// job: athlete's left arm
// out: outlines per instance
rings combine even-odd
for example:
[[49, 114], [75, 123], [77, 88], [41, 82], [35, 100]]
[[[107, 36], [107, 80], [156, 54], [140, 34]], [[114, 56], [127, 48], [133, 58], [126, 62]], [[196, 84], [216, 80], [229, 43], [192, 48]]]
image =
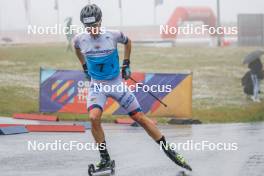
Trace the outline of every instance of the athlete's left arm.
[[125, 80], [129, 79], [131, 74], [130, 67], [130, 62], [131, 46], [131, 41], [128, 37], [127, 39], [127, 41], [124, 45], [124, 57], [122, 69], [122, 76]]
[[113, 38], [116, 43], [119, 43], [124, 45], [124, 60], [128, 60], [130, 59], [131, 49], [131, 40], [125, 35], [124, 34], [124, 33], [118, 30], [113, 30], [112, 32]]
[[124, 46], [124, 59], [128, 59], [129, 60], [130, 59], [131, 49], [132, 48], [131, 44], [131, 40], [130, 39], [126, 39], [128, 40], [126, 44]]
[[128, 79], [129, 79], [131, 74], [130, 67], [130, 62], [131, 46], [131, 40], [121, 32], [119, 31], [114, 31], [113, 34], [115, 41], [118, 43], [124, 44], [124, 58], [122, 68], [122, 77], [127, 80]]

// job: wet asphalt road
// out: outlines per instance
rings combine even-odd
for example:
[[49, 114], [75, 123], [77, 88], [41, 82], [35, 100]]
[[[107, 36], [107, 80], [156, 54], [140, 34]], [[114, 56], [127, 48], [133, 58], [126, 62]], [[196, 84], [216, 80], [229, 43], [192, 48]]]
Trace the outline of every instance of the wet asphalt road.
[[[190, 172], [186, 171], [186, 175], [199, 176], [260, 176], [264, 175], [264, 123], [254, 123], [250, 124], [224, 124], [181, 126], [164, 125], [159, 127], [166, 136], [168, 141], [175, 143], [185, 143], [189, 140], [198, 143], [205, 141], [208, 143], [223, 143], [237, 145], [237, 150], [233, 151], [222, 151], [218, 150], [210, 151], [206, 149], [204, 151], [186, 150], [181, 149], [180, 152], [190, 164], [194, 171]], [[28, 151], [28, 141], [45, 144], [61, 140], [61, 143], [68, 143], [71, 141], [76, 141], [82, 143], [94, 143], [90, 131], [86, 131], [86, 133], [32, 133], [16, 135], [0, 136], [0, 176], [83, 176], [87, 175], [87, 164], [98, 161], [98, 152], [93, 150], [83, 150], [79, 151], [75, 148], [71, 151], [56, 150], [54, 151]], [[160, 147], [148, 137], [142, 128], [137, 128], [124, 125], [104, 124], [110, 155], [116, 162], [116, 176], [177, 176], [183, 170], [170, 161], [159, 148]]]

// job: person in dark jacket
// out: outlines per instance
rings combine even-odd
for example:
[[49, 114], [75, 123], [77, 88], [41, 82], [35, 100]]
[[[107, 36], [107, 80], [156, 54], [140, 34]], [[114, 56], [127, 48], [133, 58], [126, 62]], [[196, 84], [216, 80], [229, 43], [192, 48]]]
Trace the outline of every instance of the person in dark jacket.
[[255, 102], [260, 102], [259, 91], [260, 93], [260, 82], [263, 78], [264, 77], [263, 72], [263, 64], [262, 64], [260, 59], [259, 58], [255, 60], [248, 65], [249, 70], [250, 68], [251, 77], [253, 85], [253, 96], [251, 96], [251, 99]]

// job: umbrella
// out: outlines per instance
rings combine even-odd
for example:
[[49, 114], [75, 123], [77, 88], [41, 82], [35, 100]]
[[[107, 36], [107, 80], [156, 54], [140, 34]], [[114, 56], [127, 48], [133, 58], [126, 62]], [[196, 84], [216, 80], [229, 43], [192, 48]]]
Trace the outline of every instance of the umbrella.
[[252, 52], [246, 56], [243, 62], [243, 64], [249, 64], [259, 58], [264, 54], [264, 51], [258, 50]]

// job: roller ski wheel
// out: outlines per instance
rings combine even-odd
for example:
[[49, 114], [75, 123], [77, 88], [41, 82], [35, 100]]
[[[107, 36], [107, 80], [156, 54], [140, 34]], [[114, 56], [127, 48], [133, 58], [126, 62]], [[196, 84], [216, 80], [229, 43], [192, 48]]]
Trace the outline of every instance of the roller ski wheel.
[[113, 159], [111, 162], [111, 174], [114, 175], [115, 173], [115, 161]]
[[184, 171], [180, 171], [177, 175], [178, 176], [190, 176], [188, 175], [184, 172]]
[[94, 164], [90, 164], [89, 166], [88, 164], [88, 174], [89, 176], [93, 176], [93, 172], [94, 174], [96, 170], [95, 171], [95, 167]]
[[94, 174], [99, 175], [100, 175], [101, 172], [102, 174], [107, 171], [110, 171], [111, 175], [114, 175], [115, 173], [115, 161], [113, 160], [111, 160], [109, 166], [102, 167], [98, 167], [93, 164], [88, 165], [88, 174], [89, 176], [93, 176]]

